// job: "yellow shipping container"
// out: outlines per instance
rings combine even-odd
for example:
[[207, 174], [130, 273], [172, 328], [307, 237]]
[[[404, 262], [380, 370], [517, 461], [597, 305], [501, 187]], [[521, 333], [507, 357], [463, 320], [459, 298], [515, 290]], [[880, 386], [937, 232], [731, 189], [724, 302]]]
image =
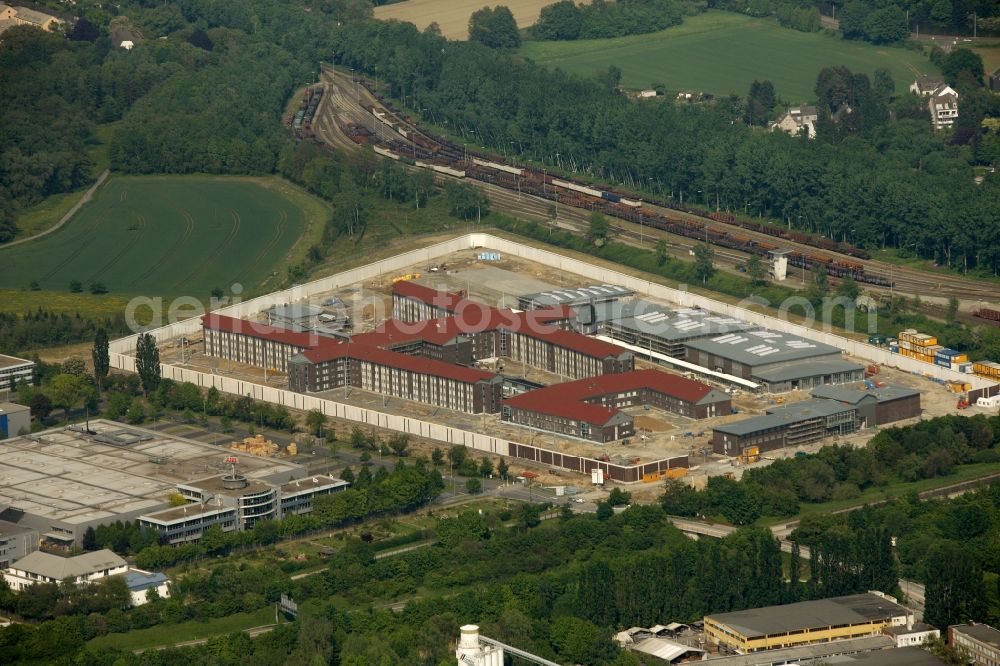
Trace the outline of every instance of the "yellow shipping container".
[[687, 474], [687, 468], [673, 468], [665, 471], [665, 476], [670, 479], [675, 479], [683, 477]]
[[973, 363], [973, 372], [978, 375], [990, 378], [1000, 378], [1000, 364], [988, 361], [982, 361]]

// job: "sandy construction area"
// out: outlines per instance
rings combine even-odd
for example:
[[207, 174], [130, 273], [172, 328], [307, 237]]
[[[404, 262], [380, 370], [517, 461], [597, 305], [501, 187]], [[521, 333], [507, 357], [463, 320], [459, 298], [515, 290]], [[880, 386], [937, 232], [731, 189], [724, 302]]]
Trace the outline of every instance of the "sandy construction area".
[[542, 7], [552, 4], [557, 0], [504, 0], [500, 2], [491, 2], [487, 0], [408, 0], [404, 2], [376, 7], [374, 11], [375, 18], [384, 20], [393, 19], [414, 23], [421, 31], [434, 21], [440, 26], [442, 35], [449, 39], [468, 39], [468, 21], [472, 13], [486, 6], [506, 5], [512, 12], [519, 27], [523, 28], [534, 24], [537, 20]]

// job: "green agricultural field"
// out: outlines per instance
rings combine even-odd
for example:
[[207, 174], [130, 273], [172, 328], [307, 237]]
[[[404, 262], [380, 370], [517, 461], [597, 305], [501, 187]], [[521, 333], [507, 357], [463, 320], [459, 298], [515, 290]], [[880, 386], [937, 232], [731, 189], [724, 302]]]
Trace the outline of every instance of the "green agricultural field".
[[285, 260], [299, 261], [320, 230], [327, 211], [322, 203], [277, 179], [190, 177], [115, 177], [108, 181], [65, 227], [35, 241], [6, 250], [0, 247], [0, 289], [24, 289], [35, 280], [43, 291], [68, 293], [70, 281], [79, 280], [86, 292], [92, 283], [103, 283], [113, 296], [142, 295], [191, 295], [204, 300], [215, 286], [227, 291], [235, 283], [242, 283], [245, 292], [258, 291], [276, 270], [283, 278]]
[[844, 65], [853, 71], [871, 74], [879, 67], [891, 70], [898, 91], [905, 91], [917, 73], [937, 73], [937, 68], [918, 52], [897, 48], [876, 47], [866, 43], [847, 41], [823, 33], [804, 33], [782, 27], [772, 20], [756, 19], [726, 12], [714, 11], [686, 18], [682, 25], [652, 34], [611, 39], [562, 42], [525, 42], [520, 52], [540, 63], [577, 73], [590, 74], [614, 65], [621, 69], [625, 87], [644, 88], [660, 82], [670, 90], [710, 92], [719, 96], [733, 92], [745, 97], [753, 80], [772, 80], [780, 99], [795, 104], [815, 99], [814, 84], [819, 71], [825, 66]]

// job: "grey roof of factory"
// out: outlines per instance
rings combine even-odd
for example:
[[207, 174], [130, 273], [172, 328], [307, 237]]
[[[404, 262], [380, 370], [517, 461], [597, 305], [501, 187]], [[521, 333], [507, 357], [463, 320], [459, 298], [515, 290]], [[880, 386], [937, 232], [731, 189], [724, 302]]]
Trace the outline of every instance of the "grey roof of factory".
[[863, 366], [853, 362], [841, 359], [829, 359], [831, 360], [807, 361], [796, 361], [754, 372], [753, 377], [757, 380], [767, 382], [776, 382], [787, 381], [805, 377], [812, 377], [861, 370]]
[[578, 304], [600, 301], [606, 301], [633, 295], [634, 291], [618, 285], [604, 284], [575, 288], [555, 289], [548, 291], [525, 294], [518, 297], [518, 301], [530, 301], [537, 307]]
[[908, 615], [908, 610], [897, 603], [872, 593], [857, 594], [711, 615], [705, 617], [716, 623], [725, 625], [747, 638], [780, 634], [808, 629], [886, 620], [890, 618]]
[[770, 666], [774, 664], [787, 664], [799, 661], [810, 662], [820, 659], [825, 663], [834, 663], [833, 659], [840, 655], [852, 654], [865, 654], [874, 651], [885, 651], [894, 645], [893, 639], [883, 635], [875, 635], [800, 646], [707, 659], [704, 663], [714, 666]]
[[832, 400], [815, 399], [769, 409], [767, 414], [748, 418], [715, 426], [714, 430], [736, 436], [744, 436], [770, 429], [786, 426], [790, 424], [819, 417], [828, 417], [855, 408]]
[[774, 406], [766, 409], [767, 413], [785, 418], [787, 420], [797, 421], [821, 417], [830, 417], [854, 409], [852, 405], [845, 405], [838, 401], [819, 398], [814, 398], [797, 402]]
[[599, 321], [615, 321], [620, 327], [669, 340], [687, 340], [699, 337], [707, 337], [737, 331], [744, 331], [756, 328], [755, 324], [698, 308], [683, 308], [673, 309], [643, 300], [637, 300], [629, 303], [609, 303], [595, 306], [595, 318]]
[[858, 404], [868, 397], [873, 397], [878, 402], [889, 402], [898, 399], [921, 395], [919, 390], [898, 386], [885, 386], [880, 388], [867, 390], [854, 389], [842, 386], [824, 385], [811, 390], [811, 395], [818, 398], [826, 398], [852, 404]]
[[20, 413], [30, 411], [30, 407], [8, 402], [0, 402], [0, 414], [9, 414]]
[[750, 330], [752, 331], [733, 332], [717, 337], [691, 341], [686, 345], [693, 349], [706, 352], [750, 366], [767, 365], [841, 354], [841, 350], [831, 345], [779, 332], [767, 330]]
[[51, 579], [60, 580], [70, 577], [74, 578], [95, 573], [99, 571], [125, 566], [127, 562], [109, 549], [103, 549], [71, 557], [63, 557], [40, 551], [34, 551], [21, 558], [13, 565], [15, 569], [32, 573]]
[[903, 647], [901, 648], [880, 650], [857, 654], [844, 654], [824, 659], [824, 662], [830, 666], [840, 665], [875, 666], [942, 666], [946, 663], [931, 653], [918, 647]]
[[950, 628], [956, 630], [968, 635], [977, 640], [994, 646], [1000, 648], [1000, 630], [988, 625], [976, 623], [972, 624], [955, 625]]

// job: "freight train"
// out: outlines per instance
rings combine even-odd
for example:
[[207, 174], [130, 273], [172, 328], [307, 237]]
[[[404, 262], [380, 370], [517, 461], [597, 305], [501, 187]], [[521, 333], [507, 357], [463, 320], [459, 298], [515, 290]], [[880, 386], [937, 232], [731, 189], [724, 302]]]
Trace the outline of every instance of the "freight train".
[[312, 125], [313, 119], [324, 92], [322, 87], [315, 88], [307, 88], [299, 109], [296, 112], [292, 121], [292, 128], [298, 138], [306, 138], [312, 136]]
[[[371, 106], [366, 109], [379, 121], [391, 127], [411, 141], [412, 146], [395, 141], [383, 142], [369, 135], [366, 140], [376, 144], [376, 153], [458, 178], [467, 177], [580, 208], [598, 211], [606, 215], [730, 249], [766, 257], [771, 252], [779, 249], [779, 245], [759, 240], [704, 222], [666, 215], [643, 207], [643, 201], [633, 195], [600, 189], [530, 169], [497, 162], [495, 157], [467, 150], [416, 126], [409, 118], [402, 121], [389, 103], [376, 95], [385, 108]], [[865, 250], [795, 231], [743, 219], [728, 213], [680, 206], [649, 198], [648, 202], [663, 208], [678, 210], [730, 225], [861, 259], [871, 258]], [[884, 287], [893, 286], [891, 281], [883, 276], [868, 273], [862, 263], [817, 252], [790, 250], [786, 254], [789, 265], [809, 270], [823, 266], [829, 276], [837, 278], [851, 277], [858, 282]], [[399, 129], [404, 122], [408, 127], [405, 134]], [[364, 142], [352, 135], [354, 141]]]

